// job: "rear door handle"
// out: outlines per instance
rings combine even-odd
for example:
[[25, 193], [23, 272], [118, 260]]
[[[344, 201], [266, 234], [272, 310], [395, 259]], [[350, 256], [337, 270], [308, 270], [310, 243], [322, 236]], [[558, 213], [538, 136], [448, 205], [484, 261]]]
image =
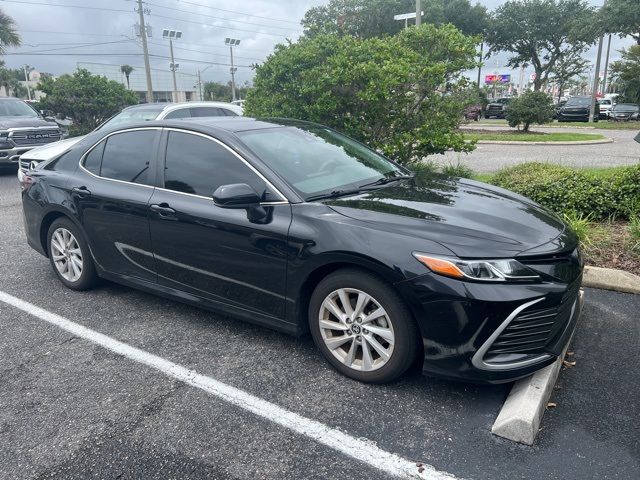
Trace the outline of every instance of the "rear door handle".
[[166, 203], [162, 203], [160, 204], [154, 204], [150, 205], [150, 210], [157, 213], [161, 216], [170, 216], [175, 214], [176, 213], [174, 209], [170, 208], [168, 204]]
[[77, 195], [81, 197], [86, 197], [91, 195], [91, 192], [84, 186], [80, 186], [82, 187], [76, 187], [72, 188], [72, 192]]

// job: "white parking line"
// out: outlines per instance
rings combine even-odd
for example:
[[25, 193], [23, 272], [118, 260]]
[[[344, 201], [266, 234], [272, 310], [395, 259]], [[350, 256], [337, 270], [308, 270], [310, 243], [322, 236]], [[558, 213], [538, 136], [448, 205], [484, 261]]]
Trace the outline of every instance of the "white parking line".
[[374, 442], [349, 435], [339, 430], [302, 416], [236, 388], [145, 351], [129, 345], [93, 330], [4, 292], [0, 290], [0, 301], [12, 306], [77, 336], [94, 343], [136, 362], [143, 364], [227, 402], [302, 435], [309, 437], [320, 443], [393, 476], [404, 478], [420, 478], [432, 480], [457, 480], [454, 476], [437, 470], [429, 465], [412, 462], [377, 447]]

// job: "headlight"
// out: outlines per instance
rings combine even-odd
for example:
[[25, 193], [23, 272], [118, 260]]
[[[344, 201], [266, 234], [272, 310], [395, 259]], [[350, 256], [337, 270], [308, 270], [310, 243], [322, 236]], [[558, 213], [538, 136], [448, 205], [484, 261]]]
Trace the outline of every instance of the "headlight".
[[416, 252], [413, 253], [415, 258], [435, 273], [446, 276], [459, 279], [467, 279], [481, 281], [501, 282], [525, 280], [533, 280], [541, 278], [536, 272], [514, 259], [480, 260], [464, 260], [449, 258], [439, 258]]

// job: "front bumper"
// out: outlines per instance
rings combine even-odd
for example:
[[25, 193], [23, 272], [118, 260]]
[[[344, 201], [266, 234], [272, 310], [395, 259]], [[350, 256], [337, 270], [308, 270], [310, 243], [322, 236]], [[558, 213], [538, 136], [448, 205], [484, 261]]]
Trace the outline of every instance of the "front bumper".
[[558, 357], [571, 337], [582, 311], [581, 275], [570, 284], [551, 282], [532, 284], [486, 284], [460, 281], [429, 274], [396, 284], [399, 291], [412, 310], [420, 328], [424, 349], [423, 373], [452, 379], [483, 383], [500, 383], [513, 381], [526, 376], [554, 362]]
[[35, 145], [33, 146], [24, 146], [16, 147], [9, 149], [0, 149], [0, 166], [5, 166], [14, 165], [18, 168], [19, 160], [20, 156], [39, 145]]

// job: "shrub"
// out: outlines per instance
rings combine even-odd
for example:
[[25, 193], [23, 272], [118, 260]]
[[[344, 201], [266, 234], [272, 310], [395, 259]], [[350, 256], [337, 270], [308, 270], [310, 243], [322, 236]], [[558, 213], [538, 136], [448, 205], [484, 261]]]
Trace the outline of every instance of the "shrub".
[[528, 132], [531, 124], [542, 124], [551, 122], [554, 114], [554, 109], [553, 102], [550, 96], [540, 91], [529, 91], [511, 101], [507, 107], [506, 112], [506, 120], [511, 127], [518, 127], [523, 124], [523, 131]]
[[640, 165], [622, 168], [606, 177], [599, 177], [591, 173], [551, 164], [531, 162], [503, 169], [492, 178], [492, 183], [523, 195], [560, 214], [574, 212], [579, 215], [587, 216], [591, 215], [593, 219], [601, 219], [609, 217], [619, 217], [630, 218], [637, 209], [640, 196]]
[[581, 213], [573, 212], [567, 212], [561, 216], [577, 236], [580, 242], [587, 245], [591, 243], [590, 234], [592, 223], [592, 215], [585, 215]]
[[442, 173], [446, 175], [454, 177], [469, 178], [473, 178], [474, 172], [471, 168], [459, 162], [455, 164], [451, 163], [441, 168]]
[[470, 151], [473, 147], [458, 130], [466, 100], [460, 93], [469, 83], [462, 74], [475, 65], [477, 39], [465, 36], [452, 25], [438, 26], [426, 24], [407, 29], [392, 37], [361, 39], [348, 36], [321, 35], [278, 46], [263, 64], [257, 66], [254, 87], [247, 95], [245, 109], [247, 115], [265, 117], [287, 117], [312, 121], [330, 126], [357, 139], [405, 164], [418, 161], [428, 155], [449, 150]]

